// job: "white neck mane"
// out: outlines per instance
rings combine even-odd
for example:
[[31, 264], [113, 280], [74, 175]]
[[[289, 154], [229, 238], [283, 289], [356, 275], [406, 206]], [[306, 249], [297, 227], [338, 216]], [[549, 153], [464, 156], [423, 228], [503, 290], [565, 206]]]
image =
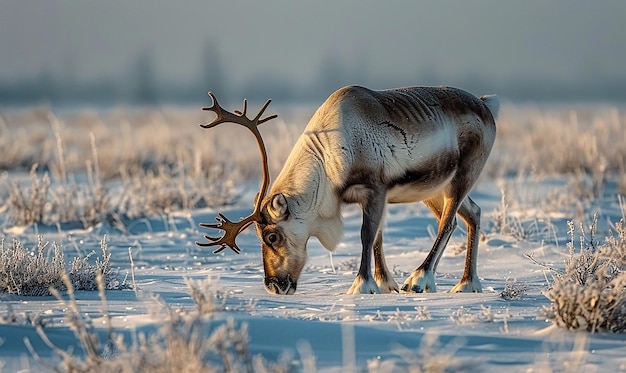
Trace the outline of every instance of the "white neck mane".
[[327, 249], [333, 250], [340, 241], [343, 233], [343, 227], [340, 210], [340, 201], [336, 194], [334, 187], [326, 172], [322, 158], [306, 144], [306, 135], [302, 135], [288, 158], [282, 171], [277, 178], [271, 190], [270, 195], [281, 193], [287, 198], [290, 213], [292, 217], [307, 225], [309, 234], [318, 238]]

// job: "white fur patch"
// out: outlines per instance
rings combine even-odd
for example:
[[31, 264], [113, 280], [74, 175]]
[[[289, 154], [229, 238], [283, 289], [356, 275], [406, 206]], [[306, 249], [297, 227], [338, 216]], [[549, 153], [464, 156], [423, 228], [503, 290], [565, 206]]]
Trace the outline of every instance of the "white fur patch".
[[449, 181], [453, 178], [454, 174], [452, 173], [445, 180], [434, 187], [428, 188], [418, 188], [414, 185], [410, 184], [404, 185], [399, 185], [392, 188], [387, 191], [387, 200], [392, 203], [407, 203], [423, 201], [434, 196], [441, 191], [444, 187], [448, 185]]
[[343, 221], [339, 212], [335, 217], [328, 219], [318, 220], [317, 226], [313, 228], [312, 236], [317, 237], [321, 244], [327, 249], [332, 252], [341, 241], [343, 234]]

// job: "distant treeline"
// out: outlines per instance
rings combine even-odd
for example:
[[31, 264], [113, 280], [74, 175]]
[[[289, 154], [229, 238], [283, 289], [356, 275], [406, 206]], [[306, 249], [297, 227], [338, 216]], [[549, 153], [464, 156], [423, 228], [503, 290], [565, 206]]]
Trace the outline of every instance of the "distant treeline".
[[357, 84], [379, 89], [410, 85], [454, 85], [476, 94], [495, 93], [507, 99], [529, 101], [567, 101], [576, 100], [615, 101], [622, 102], [626, 101], [626, 81], [561, 82], [537, 81], [530, 79], [521, 79], [509, 82], [481, 82], [470, 78], [457, 81], [435, 81], [409, 77], [403, 82], [394, 81], [387, 83], [371, 79], [347, 81], [339, 80], [335, 82], [327, 81], [314, 87], [302, 87], [294, 85], [283, 79], [258, 79], [239, 87], [222, 85], [187, 84], [176, 82], [152, 82], [148, 84], [132, 84], [103, 79], [98, 81], [71, 84], [49, 77], [45, 78], [7, 82], [0, 82], [0, 104], [8, 105], [53, 104], [130, 104], [149, 105], [169, 103], [194, 103], [206, 99], [206, 94], [210, 89], [226, 100], [238, 100], [244, 97], [254, 100], [263, 100], [268, 97], [285, 102], [317, 102], [322, 100], [339, 87], [349, 84]]
[[415, 85], [448, 85], [460, 87], [478, 95], [489, 93], [496, 93], [505, 99], [529, 101], [561, 101], [584, 100], [626, 102], [626, 80], [622, 79], [599, 78], [583, 76], [571, 81], [564, 81], [549, 77], [522, 77], [513, 75], [508, 79], [494, 79], [488, 76], [470, 74], [460, 77], [449, 77], [433, 70], [426, 69], [411, 76], [398, 77], [388, 73], [376, 75], [360, 65], [363, 61], [354, 62], [355, 66], [349, 66], [331, 55], [321, 61], [319, 72], [306, 83], [293, 81], [290, 76], [283, 76], [276, 72], [255, 76], [246, 81], [235, 84], [234, 73], [226, 68], [227, 64], [220, 57], [218, 45], [208, 42], [201, 60], [201, 67], [193, 81], [168, 81], [160, 76], [156, 68], [154, 55], [149, 48], [138, 53], [134, 62], [130, 64], [128, 71], [117, 76], [96, 78], [88, 81], [75, 78], [69, 70], [62, 73], [44, 72], [34, 76], [17, 78], [5, 77], [0, 78], [0, 105], [60, 104], [75, 105], [112, 105], [116, 104], [151, 105], [170, 103], [195, 103], [205, 101], [208, 90], [214, 92], [225, 101], [238, 101], [244, 97], [253, 100], [263, 100], [269, 97], [282, 102], [321, 102], [333, 91], [345, 85], [356, 84], [378, 89]]

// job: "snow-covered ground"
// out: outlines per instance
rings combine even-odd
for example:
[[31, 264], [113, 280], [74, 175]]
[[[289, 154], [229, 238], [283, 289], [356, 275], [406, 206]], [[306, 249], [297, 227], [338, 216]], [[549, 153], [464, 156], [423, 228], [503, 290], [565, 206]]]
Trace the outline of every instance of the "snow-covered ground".
[[[501, 182], [482, 181], [470, 195], [483, 209], [483, 239], [480, 244], [478, 269], [484, 291], [480, 294], [452, 294], [447, 292], [458, 280], [464, 265], [464, 233], [461, 226], [457, 229], [440, 263], [437, 276], [437, 293], [419, 294], [346, 295], [357, 270], [360, 251], [359, 231], [361, 215], [357, 206], [344, 208], [345, 235], [342, 243], [332, 256], [313, 238], [308, 244], [309, 259], [294, 296], [267, 295], [262, 285], [263, 269], [258, 240], [250, 228], [238, 240], [242, 252], [239, 256], [229, 250], [216, 255], [196, 247], [193, 241], [203, 239], [196, 223], [213, 221], [217, 209], [194, 210], [190, 214], [139, 220], [129, 225], [129, 232], [124, 234], [101, 225], [91, 230], [59, 231], [55, 228], [31, 226], [23, 230], [5, 228], [5, 239], [18, 238], [27, 248], [36, 246], [37, 232], [47, 240], [62, 244], [68, 257], [82, 255], [98, 248], [100, 239], [106, 234], [113, 264], [123, 277], [130, 274], [129, 247], [132, 251], [137, 290], [114, 290], [105, 292], [115, 332], [127, 335], [129, 342], [138, 333], [155, 331], [163, 320], [155, 316], [153, 296], [158, 296], [172, 308], [195, 308], [184, 278], [199, 280], [210, 278], [213, 289], [224, 296], [226, 308], [207, 322], [207, 330], [229, 318], [248, 325], [250, 352], [275, 360], [290, 350], [295, 358], [314, 355], [316, 370], [338, 372], [353, 370], [388, 371], [395, 361], [396, 368], [411, 362], [411, 356], [425, 366], [432, 363], [472, 371], [594, 371], [626, 371], [626, 341], [623, 335], [566, 331], [553, 326], [540, 311], [551, 303], [543, 294], [552, 280], [550, 273], [526, 257], [530, 253], [538, 261], [559, 268], [569, 254], [565, 244], [569, 241], [567, 221], [573, 217], [562, 212], [518, 211], [512, 208], [507, 212], [510, 216], [521, 215], [523, 237], [492, 231], [493, 220], [501, 210]], [[432, 243], [436, 222], [426, 207], [419, 204], [389, 206], [385, 233], [385, 250], [389, 267], [400, 284], [426, 255]], [[82, 351], [76, 338], [65, 322], [66, 306], [53, 297], [31, 297], [1, 295], [0, 312], [11, 312], [18, 317], [38, 314], [45, 323], [47, 334], [54, 343], [79, 355]], [[54, 365], [59, 360], [30, 325], [18, 322], [0, 325], [0, 359], [4, 371], [42, 370], [25, 345], [26, 338], [43, 359]], [[104, 335], [107, 329], [98, 292], [76, 292], [78, 307]], [[618, 199], [609, 191], [589, 207], [599, 211], [601, 237], [622, 215]], [[533, 196], [567, 190], [563, 179], [532, 181], [508, 180], [511, 184]], [[249, 184], [235, 205], [219, 209], [232, 219], [249, 214], [256, 185]], [[508, 280], [527, 286], [527, 291], [520, 299], [506, 300], [500, 296]]]

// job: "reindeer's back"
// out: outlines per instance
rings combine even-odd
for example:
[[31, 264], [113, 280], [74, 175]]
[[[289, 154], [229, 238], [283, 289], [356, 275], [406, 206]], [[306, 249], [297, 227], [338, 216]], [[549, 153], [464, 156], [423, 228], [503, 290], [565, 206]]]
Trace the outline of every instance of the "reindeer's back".
[[324, 147], [336, 157], [340, 155], [343, 170], [352, 172], [359, 167], [371, 172], [373, 167], [378, 169], [373, 172], [383, 174], [382, 179], [393, 179], [410, 168], [419, 169], [426, 166], [421, 163], [445, 153], [449, 159], [468, 156], [473, 159], [477, 155], [485, 155], [489, 153], [495, 139], [495, 120], [489, 109], [481, 99], [463, 90], [450, 87], [411, 87], [377, 91], [358, 86], [347, 86], [333, 93], [319, 109], [312, 124], [319, 132], [333, 134], [331, 142], [326, 143]]
[[373, 119], [389, 119], [398, 124], [432, 123], [441, 120], [441, 116], [461, 117], [467, 115], [476, 115], [485, 123], [494, 123], [494, 117], [489, 109], [481, 99], [466, 91], [457, 88], [444, 86], [440, 87], [422, 86], [409, 87], [375, 91], [361, 86], [347, 86], [338, 90], [329, 97], [323, 106], [334, 107], [341, 107], [341, 112], [356, 114]]

